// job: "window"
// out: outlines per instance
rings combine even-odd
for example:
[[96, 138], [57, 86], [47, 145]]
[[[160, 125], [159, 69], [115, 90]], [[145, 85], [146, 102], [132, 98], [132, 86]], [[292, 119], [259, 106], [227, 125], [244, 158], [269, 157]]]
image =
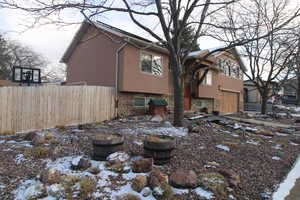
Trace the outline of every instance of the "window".
[[143, 72], [150, 73], [154, 75], [162, 75], [162, 58], [163, 57], [154, 55], [144, 52], [142, 52], [141, 55], [141, 71]]
[[134, 100], [134, 104], [133, 102], [134, 106], [139, 107], [144, 107], [145, 105], [145, 98], [143, 97], [135, 97]]
[[212, 85], [212, 72], [210, 71], [209, 70], [205, 77], [203, 81], [203, 84], [206, 85]]

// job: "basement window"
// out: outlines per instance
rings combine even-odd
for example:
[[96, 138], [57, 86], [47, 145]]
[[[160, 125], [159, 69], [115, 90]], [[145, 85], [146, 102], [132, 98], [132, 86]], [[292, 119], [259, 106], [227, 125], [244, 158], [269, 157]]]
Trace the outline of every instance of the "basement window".
[[141, 52], [141, 71], [144, 72], [149, 73], [155, 75], [162, 75], [162, 58], [161, 56], [153, 55], [149, 53], [145, 52]]
[[133, 105], [137, 107], [144, 107], [145, 105], [145, 98], [143, 97], [135, 97], [134, 100]]

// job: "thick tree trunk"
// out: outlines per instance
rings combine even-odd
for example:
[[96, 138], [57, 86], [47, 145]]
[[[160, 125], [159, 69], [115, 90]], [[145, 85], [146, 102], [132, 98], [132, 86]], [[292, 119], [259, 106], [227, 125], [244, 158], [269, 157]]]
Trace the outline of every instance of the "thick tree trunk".
[[184, 97], [183, 85], [183, 81], [181, 80], [181, 76], [179, 72], [180, 66], [179, 66], [180, 64], [174, 60], [172, 58], [171, 62], [173, 66], [172, 67], [173, 82], [174, 100], [174, 126], [181, 126], [183, 125], [182, 120], [183, 122], [184, 112], [184, 101], [183, 97]]
[[261, 108], [261, 114], [266, 114], [267, 112], [267, 103], [268, 99], [267, 95], [262, 95], [262, 100], [261, 105], [262, 103]]
[[297, 84], [297, 98], [296, 96], [297, 100], [297, 105], [299, 105], [300, 107], [300, 77], [298, 77]]

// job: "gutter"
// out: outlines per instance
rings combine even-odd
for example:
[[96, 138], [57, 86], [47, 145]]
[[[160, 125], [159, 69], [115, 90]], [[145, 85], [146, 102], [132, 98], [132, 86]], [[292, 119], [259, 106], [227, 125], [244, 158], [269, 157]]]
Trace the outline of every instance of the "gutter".
[[119, 89], [118, 87], [119, 79], [118, 74], [119, 76], [119, 54], [124, 48], [128, 43], [128, 41], [125, 41], [116, 51], [115, 56], [116, 54], [115, 59], [116, 57], [115, 65], [116, 71], [115, 88], [115, 111], [117, 118], [118, 116], [118, 93]]

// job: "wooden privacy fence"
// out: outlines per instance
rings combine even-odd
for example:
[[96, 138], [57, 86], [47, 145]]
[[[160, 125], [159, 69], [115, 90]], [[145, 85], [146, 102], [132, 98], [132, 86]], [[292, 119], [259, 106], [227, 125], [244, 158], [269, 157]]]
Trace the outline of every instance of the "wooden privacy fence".
[[0, 133], [9, 133], [21, 131], [50, 128], [60, 125], [80, 124], [98, 122], [111, 119], [115, 116], [114, 99], [114, 88], [98, 86], [42, 86], [38, 87], [0, 87]]

